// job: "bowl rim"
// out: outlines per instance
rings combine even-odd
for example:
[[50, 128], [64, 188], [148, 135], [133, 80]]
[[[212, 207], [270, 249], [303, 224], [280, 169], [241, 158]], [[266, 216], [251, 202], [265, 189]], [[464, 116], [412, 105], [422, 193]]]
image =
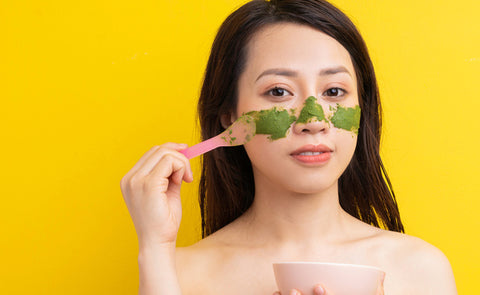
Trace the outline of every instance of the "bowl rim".
[[380, 268], [375, 266], [358, 264], [344, 263], [324, 262], [303, 261], [283, 261], [281, 262], [274, 262], [273, 265], [295, 265], [293, 264], [302, 265], [322, 265], [341, 266], [345, 266], [359, 268], [364, 268], [376, 270], [385, 273], [385, 271], [384, 270]]

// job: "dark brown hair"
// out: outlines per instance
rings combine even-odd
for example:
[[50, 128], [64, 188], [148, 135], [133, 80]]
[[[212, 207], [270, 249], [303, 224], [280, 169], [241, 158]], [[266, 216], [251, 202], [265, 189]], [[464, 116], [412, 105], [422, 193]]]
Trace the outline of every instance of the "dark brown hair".
[[[381, 107], [378, 88], [373, 66], [363, 39], [355, 26], [343, 12], [324, 0], [254, 0], [244, 5], [228, 16], [221, 26], [215, 38], [207, 65], [198, 106], [198, 112], [202, 133], [202, 139], [207, 139], [222, 132], [221, 115], [235, 111], [236, 105], [238, 81], [246, 62], [248, 42], [256, 32], [267, 25], [284, 22], [306, 25], [316, 29], [337, 40], [350, 54], [357, 77], [359, 102], [362, 112], [356, 149], [351, 161], [339, 180], [339, 201], [343, 209], [353, 216], [369, 224], [400, 232], [404, 231], [393, 190], [379, 154], [381, 127]], [[218, 149], [204, 155], [202, 165], [202, 173], [199, 188], [199, 198], [202, 221], [202, 236], [206, 237], [234, 220], [246, 211], [253, 202], [255, 189], [251, 163], [243, 146]]]

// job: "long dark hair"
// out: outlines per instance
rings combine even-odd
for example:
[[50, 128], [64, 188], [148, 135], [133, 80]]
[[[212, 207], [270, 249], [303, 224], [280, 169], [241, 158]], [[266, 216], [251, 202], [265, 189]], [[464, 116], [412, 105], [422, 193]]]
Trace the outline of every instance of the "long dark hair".
[[[246, 62], [247, 46], [253, 35], [266, 25], [284, 22], [306, 25], [316, 29], [337, 40], [350, 54], [357, 77], [359, 102], [362, 112], [356, 149], [351, 161], [339, 180], [339, 201], [343, 209], [353, 216], [369, 224], [400, 232], [404, 231], [393, 189], [379, 154], [381, 127], [381, 107], [378, 88], [373, 66], [363, 39], [355, 26], [345, 14], [331, 4], [323, 0], [254, 0], [244, 5], [228, 16], [221, 26], [214, 41], [206, 69], [198, 106], [198, 112], [202, 133], [202, 139], [207, 139], [222, 132], [221, 115], [235, 111], [236, 105], [238, 81]], [[251, 163], [243, 146], [215, 150], [204, 155], [202, 163], [202, 173], [199, 186], [199, 198], [202, 221], [202, 236], [206, 237], [234, 220], [246, 211], [253, 202], [255, 189]]]

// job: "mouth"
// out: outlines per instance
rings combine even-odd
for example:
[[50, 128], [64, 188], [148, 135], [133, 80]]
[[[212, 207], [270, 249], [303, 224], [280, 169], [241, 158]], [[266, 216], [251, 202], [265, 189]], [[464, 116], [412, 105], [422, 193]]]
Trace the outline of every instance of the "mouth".
[[292, 152], [291, 155], [308, 155], [308, 156], [321, 154], [324, 153], [330, 153], [334, 151], [327, 146], [322, 144], [318, 145], [309, 144], [301, 147], [298, 149]]
[[306, 145], [294, 151], [290, 154], [294, 159], [302, 163], [306, 164], [321, 165], [326, 163], [330, 160], [333, 150], [327, 146], [322, 144], [318, 145], [314, 145], [310, 144], [311, 145]]
[[308, 156], [319, 155], [324, 153], [326, 152], [302, 152], [296, 155]]

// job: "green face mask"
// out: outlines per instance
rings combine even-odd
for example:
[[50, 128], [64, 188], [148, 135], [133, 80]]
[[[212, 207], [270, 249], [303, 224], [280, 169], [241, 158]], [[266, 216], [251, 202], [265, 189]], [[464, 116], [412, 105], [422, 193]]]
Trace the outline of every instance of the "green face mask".
[[300, 112], [298, 118], [294, 115], [295, 109], [286, 110], [275, 107], [267, 110], [253, 111], [244, 114], [252, 116], [255, 120], [256, 126], [256, 134], [266, 134], [270, 140], [275, 140], [286, 137], [286, 133], [294, 122], [299, 123], [306, 123], [314, 121], [324, 121], [327, 123], [331, 122], [336, 128], [343, 129], [358, 134], [361, 114], [360, 108], [357, 104], [354, 108], [343, 107], [338, 104], [331, 108], [333, 115], [327, 118], [322, 107], [317, 101], [315, 97], [311, 96], [306, 99], [303, 107]]
[[342, 107], [337, 104], [337, 106], [333, 116], [329, 119], [336, 128], [342, 129], [353, 132], [358, 135], [358, 131], [360, 122], [361, 112], [360, 108], [357, 104], [354, 108], [346, 108]]
[[307, 123], [315, 119], [318, 121], [323, 121], [328, 122], [325, 117], [323, 109], [321, 105], [316, 102], [316, 98], [312, 96], [310, 96], [306, 100], [298, 118], [296, 122], [299, 123]]
[[269, 110], [253, 111], [246, 114], [251, 116], [255, 119], [256, 127], [256, 134], [266, 134], [270, 140], [274, 140], [285, 137], [287, 131], [296, 119], [296, 118], [293, 114], [289, 114], [288, 110], [280, 110], [275, 107]]

